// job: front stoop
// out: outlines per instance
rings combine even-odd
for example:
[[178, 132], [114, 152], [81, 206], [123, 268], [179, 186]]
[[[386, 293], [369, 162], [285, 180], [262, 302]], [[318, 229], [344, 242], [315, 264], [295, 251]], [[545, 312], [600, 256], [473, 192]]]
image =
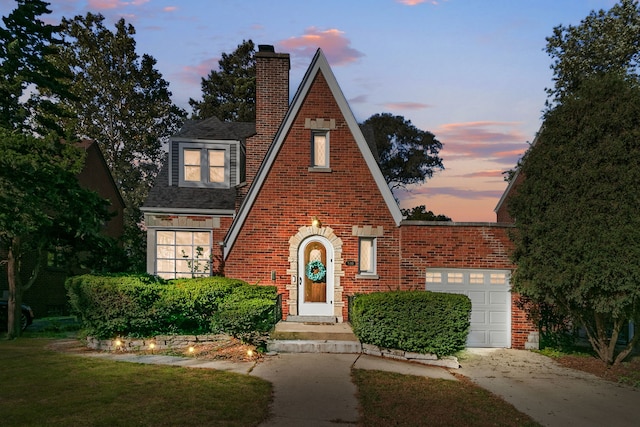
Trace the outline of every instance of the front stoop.
[[362, 353], [362, 346], [348, 323], [325, 323], [280, 321], [270, 335], [270, 339], [267, 343], [267, 350], [271, 352], [290, 353]]

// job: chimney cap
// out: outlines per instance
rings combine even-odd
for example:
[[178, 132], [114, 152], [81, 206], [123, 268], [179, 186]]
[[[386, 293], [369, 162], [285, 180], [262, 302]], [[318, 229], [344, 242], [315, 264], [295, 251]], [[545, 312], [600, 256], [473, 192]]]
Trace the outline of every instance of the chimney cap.
[[258, 51], [261, 52], [266, 52], [275, 53], [275, 50], [273, 45], [261, 44], [262, 45], [258, 45]]

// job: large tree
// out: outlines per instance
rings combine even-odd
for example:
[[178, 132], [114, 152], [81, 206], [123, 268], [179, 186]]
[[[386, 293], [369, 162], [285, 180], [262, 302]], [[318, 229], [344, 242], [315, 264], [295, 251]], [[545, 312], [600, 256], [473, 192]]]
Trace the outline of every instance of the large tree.
[[206, 78], [202, 78], [201, 83], [203, 99], [199, 101], [190, 98], [189, 102], [193, 110], [193, 118], [200, 119], [215, 117], [223, 121], [244, 122], [255, 122], [255, 98], [256, 94], [255, 67], [255, 47], [252, 39], [241, 43], [232, 54], [223, 53], [218, 63], [219, 71], [212, 70]]
[[165, 146], [168, 138], [178, 130], [187, 114], [172, 103], [168, 84], [156, 68], [156, 61], [152, 56], [144, 54], [141, 58], [136, 52], [135, 29], [122, 18], [116, 23], [114, 32], [105, 27], [103, 15], [89, 13], [72, 19], [62, 19], [62, 33], [66, 42], [59, 59], [60, 63], [72, 73], [71, 85], [75, 98], [62, 100], [66, 107], [73, 112], [73, 119], [63, 123], [77, 135], [95, 140], [99, 145], [126, 204], [125, 219], [125, 245], [140, 269], [144, 264], [144, 233], [139, 226], [143, 217], [139, 209], [156, 177], [165, 154]]
[[83, 152], [72, 144], [64, 143], [55, 134], [44, 139], [0, 128], [0, 247], [7, 253], [6, 265], [9, 294], [8, 338], [13, 338], [20, 335], [20, 310], [23, 294], [34, 282], [46, 258], [46, 252], [53, 247], [60, 249], [69, 248], [89, 248], [103, 241], [101, 233], [104, 224], [110, 216], [107, 210], [108, 202], [100, 198], [98, 194], [80, 187], [77, 176], [83, 165]]
[[546, 51], [552, 59], [554, 87], [546, 89], [551, 98], [549, 104], [561, 100], [564, 95], [570, 94], [579, 87], [583, 79], [609, 71], [624, 72], [628, 74], [638, 75], [640, 56], [640, 8], [636, 0], [622, 0], [608, 10], [593, 11], [576, 26], [558, 26], [553, 29], [553, 35], [547, 38]]
[[[43, 22], [39, 16], [51, 13], [48, 3], [38, 0], [17, 0], [17, 6], [10, 14], [1, 18], [5, 27], [0, 27], [0, 90], [0, 126], [6, 129], [44, 134], [53, 129], [62, 131], [47, 118], [61, 112], [56, 101], [60, 96], [65, 97], [70, 95], [63, 79], [65, 73], [52, 62], [51, 58], [57, 54], [60, 40], [57, 36], [59, 28]], [[49, 97], [42, 96], [45, 92]]]
[[427, 211], [425, 205], [421, 205], [410, 209], [401, 209], [402, 215], [408, 220], [431, 221], [435, 221], [448, 222], [452, 219], [442, 214], [435, 215], [431, 210]]
[[434, 171], [444, 169], [442, 161], [438, 155], [442, 145], [431, 132], [421, 130], [414, 126], [411, 121], [401, 116], [395, 116], [389, 113], [371, 115], [363, 124], [372, 127], [379, 161], [379, 165], [387, 183], [391, 189], [402, 188], [412, 184], [421, 184], [433, 176]]
[[638, 332], [621, 352], [616, 346], [621, 331], [631, 320], [640, 325], [640, 242], [640, 84], [637, 77], [609, 70], [582, 79], [579, 85], [563, 97], [562, 101], [545, 113], [537, 144], [528, 150], [521, 163], [520, 170], [525, 178], [509, 202], [510, 213], [516, 220], [514, 260], [517, 266], [514, 276], [514, 290], [535, 301], [552, 305], [585, 329], [590, 342], [599, 357], [608, 364], [617, 364], [627, 356], [640, 337]]

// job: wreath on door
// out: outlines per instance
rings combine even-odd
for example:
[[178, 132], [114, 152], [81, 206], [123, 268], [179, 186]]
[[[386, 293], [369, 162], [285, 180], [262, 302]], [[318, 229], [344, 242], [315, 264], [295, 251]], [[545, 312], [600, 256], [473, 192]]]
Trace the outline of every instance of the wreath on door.
[[326, 273], [326, 269], [322, 262], [318, 260], [315, 260], [308, 263], [306, 267], [306, 275], [311, 281], [315, 282], [319, 282], [325, 277]]

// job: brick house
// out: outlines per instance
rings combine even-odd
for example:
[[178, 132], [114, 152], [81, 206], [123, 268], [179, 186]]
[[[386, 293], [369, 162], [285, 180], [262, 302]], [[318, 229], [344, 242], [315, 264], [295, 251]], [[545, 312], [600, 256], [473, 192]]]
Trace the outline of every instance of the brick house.
[[321, 49], [317, 51], [294, 97], [289, 104], [289, 54], [275, 53], [272, 46], [260, 46], [256, 56], [256, 123], [224, 123], [214, 118], [189, 123], [171, 139], [167, 162], [142, 209], [148, 231], [147, 271], [168, 278], [221, 272], [256, 284], [275, 285], [283, 296], [283, 315], [288, 322], [319, 319], [341, 322], [348, 320], [348, 297], [356, 293], [402, 289], [422, 289], [469, 294], [473, 307], [469, 346], [523, 348], [530, 330], [521, 312], [513, 304], [508, 282], [513, 266], [509, 260], [510, 243], [506, 231], [511, 225], [492, 223], [442, 223], [405, 220], [377, 164], [375, 152], [355, 118]]

